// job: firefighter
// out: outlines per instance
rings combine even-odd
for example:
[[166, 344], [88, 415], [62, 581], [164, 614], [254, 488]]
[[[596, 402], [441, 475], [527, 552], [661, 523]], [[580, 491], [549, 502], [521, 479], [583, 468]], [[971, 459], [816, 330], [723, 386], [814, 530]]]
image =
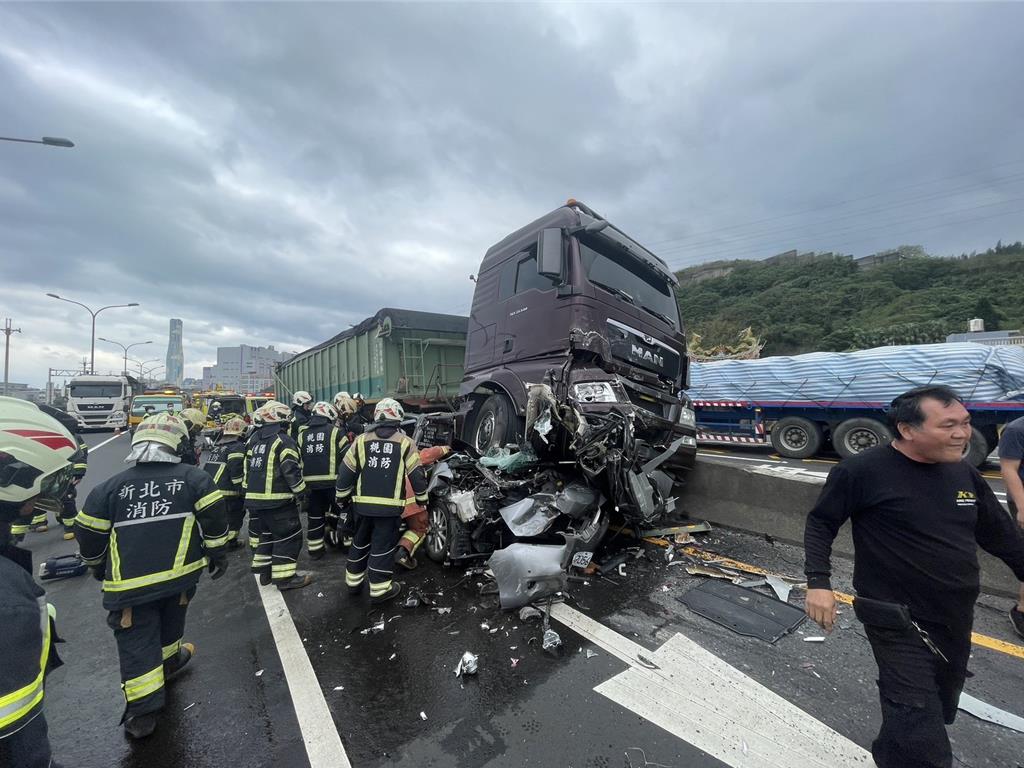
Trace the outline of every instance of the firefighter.
[[302, 545], [302, 529], [298, 508], [305, 506], [306, 488], [297, 447], [286, 431], [291, 413], [287, 406], [277, 401], [270, 401], [258, 410], [264, 423], [254, 434], [246, 450], [243, 486], [245, 490], [245, 503], [251, 514], [255, 513], [260, 519], [259, 542], [252, 561], [252, 571], [259, 575], [260, 585], [274, 584], [281, 590], [303, 588], [314, 581], [310, 574], [297, 571], [297, 561]]
[[[417, 567], [418, 563], [414, 555], [425, 538], [428, 528], [428, 515], [426, 505], [420, 503], [411, 492], [410, 482], [407, 477], [406, 486], [406, 496], [414, 498], [406, 506], [402, 513], [402, 519], [407, 527], [399, 540], [399, 545], [396, 551], [395, 563], [411, 570]], [[435, 463], [451, 453], [451, 448], [447, 446], [437, 446], [420, 450], [419, 454], [421, 466], [426, 467]]]
[[297, 445], [298, 443], [301, 431], [307, 424], [311, 414], [311, 410], [313, 406], [313, 399], [309, 392], [303, 391], [298, 391], [293, 395], [291, 414], [291, 422], [288, 429], [288, 434]]
[[[248, 545], [254, 554], [258, 546], [261, 527], [260, 519], [249, 507], [245, 502], [245, 491], [244, 486], [242, 490], [243, 508], [248, 515]], [[251, 423], [246, 431], [243, 451], [247, 453], [258, 429], [263, 426], [262, 415], [258, 407], [252, 414]], [[243, 482], [244, 478], [245, 459], [243, 455]]]
[[11, 524], [29, 518], [37, 506], [58, 510], [73, 476], [70, 459], [75, 450], [73, 435], [29, 402], [0, 397], [0, 627], [0, 765], [24, 768], [59, 768], [52, 759], [44, 708], [45, 676], [61, 663], [52, 644], [57, 641], [52, 608], [45, 601], [45, 592], [32, 578], [31, 553], [12, 544]]
[[216, 424], [220, 424], [221, 417], [222, 405], [220, 402], [215, 400], [210, 405], [208, 412], [208, 420], [212, 421]]
[[181, 411], [179, 415], [185, 421], [187, 428], [186, 438], [180, 447], [182, 463], [198, 465], [199, 452], [197, 448], [197, 438], [205, 427], [206, 419], [202, 411], [196, 408], [188, 408]]
[[225, 499], [227, 513], [228, 529], [227, 548], [236, 549], [242, 546], [238, 536], [245, 513], [242, 487], [244, 471], [244, 461], [246, 446], [242, 436], [248, 426], [244, 420], [237, 416], [231, 418], [225, 423], [220, 437], [210, 450], [203, 468], [214, 480], [215, 485]]
[[335, 488], [339, 465], [349, 445], [348, 435], [336, 425], [338, 414], [334, 406], [325, 402], [317, 402], [314, 406], [308, 423], [300, 436], [299, 449], [302, 461], [303, 473], [308, 489], [307, 518], [307, 547], [311, 558], [317, 560], [324, 556], [324, 537], [325, 527], [337, 530], [338, 517], [335, 507]]
[[210, 475], [184, 463], [177, 450], [189, 431], [183, 419], [166, 412], [142, 421], [136, 430], [126, 462], [136, 461], [135, 465], [93, 488], [76, 520], [81, 556], [96, 578], [102, 580], [103, 604], [117, 643], [126, 708], [122, 720], [127, 735], [137, 739], [152, 735], [165, 700], [165, 683], [179, 674], [195, 654], [195, 645], [183, 641], [187, 608], [195, 593], [202, 569], [208, 566], [212, 579], [220, 578], [227, 566], [225, 549], [227, 526], [225, 504]]
[[62, 502], [62, 508], [59, 519], [64, 529], [63, 540], [74, 540], [74, 523], [77, 512], [77, 486], [86, 475], [88, 464], [88, 447], [80, 435], [80, 428], [77, 420], [65, 412], [50, 405], [40, 404], [39, 409], [44, 413], [60, 422], [72, 435], [78, 446], [76, 451], [71, 458], [73, 473], [72, 481]]
[[[375, 423], [367, 431], [357, 436], [346, 454], [339, 471], [337, 486], [337, 497], [341, 506], [354, 516], [354, 540], [349, 550], [346, 571], [346, 584], [351, 595], [359, 594], [369, 571], [369, 588], [371, 603], [378, 604], [396, 597], [401, 592], [401, 585], [393, 581], [394, 553], [398, 542], [401, 512], [412, 499], [424, 506], [427, 502], [427, 483], [414, 442], [399, 429], [404, 413], [401, 404], [390, 398], [384, 398], [377, 404], [374, 415]], [[407, 497], [405, 480], [408, 476], [414, 496]]]

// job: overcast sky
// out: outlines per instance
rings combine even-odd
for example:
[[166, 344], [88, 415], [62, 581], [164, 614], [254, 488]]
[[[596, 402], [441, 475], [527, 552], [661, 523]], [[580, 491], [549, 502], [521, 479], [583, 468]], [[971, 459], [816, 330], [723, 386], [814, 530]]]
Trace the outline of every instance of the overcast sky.
[[[0, 311], [24, 331], [13, 337], [11, 381], [42, 384], [48, 367], [71, 367], [89, 352], [89, 317], [85, 310], [44, 297], [50, 291], [96, 306], [137, 300], [142, 307], [102, 312], [96, 333], [126, 343], [152, 339], [154, 344], [131, 351], [138, 359], [164, 358], [169, 317], [184, 319], [186, 375], [198, 377], [218, 347], [251, 342], [297, 352], [388, 306], [466, 313], [478, 262], [489, 244], [575, 195], [678, 267], [721, 258], [762, 258], [791, 248], [864, 254], [903, 243], [922, 244], [935, 255], [969, 251], [1024, 237], [1024, 68], [1019, 61], [1024, 4], [809, 5], [467, 4], [4, 4], [0, 7], [0, 136], [67, 136], [74, 150], [0, 141]], [[120, 369], [120, 349], [97, 342], [97, 370]]]

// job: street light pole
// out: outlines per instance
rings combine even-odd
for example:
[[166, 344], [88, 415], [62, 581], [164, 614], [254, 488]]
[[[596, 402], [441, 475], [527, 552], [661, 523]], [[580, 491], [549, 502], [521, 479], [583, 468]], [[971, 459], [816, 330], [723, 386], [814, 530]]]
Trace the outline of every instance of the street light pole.
[[104, 338], [99, 336], [99, 340], [119, 346], [124, 350], [124, 355], [123, 374], [128, 375], [128, 359], [127, 354], [129, 349], [133, 347], [152, 343], [151, 340], [133, 343], [126, 346], [119, 342]]
[[90, 366], [89, 373], [95, 374], [94, 360], [95, 356], [95, 342], [96, 338], [95, 334], [96, 316], [101, 312], [107, 309], [114, 308], [137, 307], [140, 303], [134, 302], [126, 304], [110, 305], [102, 307], [94, 311], [86, 305], [76, 301], [61, 297], [53, 293], [47, 293], [46, 295], [52, 298], [81, 306], [89, 312], [92, 318], [91, 343]]
[[12, 322], [10, 318], [6, 318], [3, 330], [5, 337], [4, 381], [3, 386], [3, 395], [8, 397], [9, 383], [9, 355], [10, 337], [12, 333], [21, 333], [21, 328], [14, 329], [10, 326]]
[[0, 140], [14, 142], [39, 144], [56, 147], [71, 148], [75, 146], [73, 142], [65, 138], [55, 137], [44, 137], [40, 140], [24, 139], [20, 138], [4, 137], [0, 137]]

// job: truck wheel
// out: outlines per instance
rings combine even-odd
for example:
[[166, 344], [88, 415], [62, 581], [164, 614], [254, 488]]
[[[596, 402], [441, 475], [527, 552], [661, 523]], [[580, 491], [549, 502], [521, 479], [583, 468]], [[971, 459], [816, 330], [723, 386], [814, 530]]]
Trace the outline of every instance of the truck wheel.
[[967, 448], [964, 454], [963, 460], [975, 467], [980, 467], [984, 465], [993, 448], [989, 444], [987, 439], [980, 429], [972, 429], [972, 434]]
[[799, 417], [786, 417], [775, 423], [771, 430], [771, 442], [776, 451], [781, 455], [790, 458], [807, 458], [817, 453], [822, 445], [823, 437], [821, 429], [815, 422]]
[[484, 401], [476, 418], [473, 430], [472, 446], [481, 454], [486, 454], [491, 448], [503, 446], [507, 443], [516, 441], [512, 426], [515, 422], [512, 404], [506, 396], [501, 394], [493, 394]]
[[435, 562], [442, 563], [448, 558], [452, 536], [452, 528], [449, 517], [453, 513], [449, 511], [447, 503], [432, 500], [428, 507], [428, 528], [424, 544], [428, 557]]
[[851, 418], [838, 425], [834, 431], [832, 437], [833, 447], [842, 458], [848, 458], [870, 448], [880, 445], [886, 445], [892, 441], [893, 436], [889, 428], [881, 422], [871, 418]]

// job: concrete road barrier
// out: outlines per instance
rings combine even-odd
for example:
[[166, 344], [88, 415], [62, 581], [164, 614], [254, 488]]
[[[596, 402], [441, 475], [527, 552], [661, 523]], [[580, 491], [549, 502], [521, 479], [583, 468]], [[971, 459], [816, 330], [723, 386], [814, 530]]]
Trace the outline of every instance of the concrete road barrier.
[[[760, 534], [768, 534], [780, 540], [802, 545], [806, 515], [816, 502], [827, 473], [827, 468], [805, 469], [769, 463], [735, 465], [700, 457], [680, 497], [680, 507], [692, 518], [706, 520], [714, 524]], [[987, 593], [1010, 597], [1017, 597], [1019, 584], [1008, 567], [999, 560], [979, 550], [982, 590]], [[850, 526], [847, 522], [840, 531], [833, 548], [833, 554], [853, 558], [853, 547]]]

